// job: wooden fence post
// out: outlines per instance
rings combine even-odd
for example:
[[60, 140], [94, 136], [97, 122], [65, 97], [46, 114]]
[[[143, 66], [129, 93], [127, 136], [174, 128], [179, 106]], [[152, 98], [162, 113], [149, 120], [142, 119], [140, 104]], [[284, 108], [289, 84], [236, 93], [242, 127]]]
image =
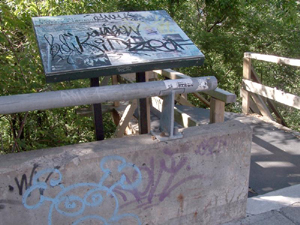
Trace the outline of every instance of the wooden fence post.
[[217, 123], [224, 122], [225, 103], [225, 102], [219, 100], [212, 97], [211, 96], [210, 105], [210, 123]]
[[[244, 114], [248, 114], [250, 111], [250, 93], [247, 91], [242, 87], [241, 89], [242, 91], [242, 111]], [[248, 57], [244, 57], [243, 60], [243, 79], [251, 80], [251, 59]]]

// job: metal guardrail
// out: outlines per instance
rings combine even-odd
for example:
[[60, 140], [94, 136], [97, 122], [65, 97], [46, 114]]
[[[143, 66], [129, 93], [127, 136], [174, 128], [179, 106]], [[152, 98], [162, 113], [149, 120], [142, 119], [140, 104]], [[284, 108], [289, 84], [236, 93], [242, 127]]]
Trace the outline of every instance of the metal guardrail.
[[24, 94], [0, 97], [0, 114], [5, 114], [22, 112], [36, 110], [40, 110], [64, 107], [75, 106], [121, 100], [129, 100], [154, 96], [163, 96], [168, 95], [174, 91], [176, 93], [187, 93], [214, 90], [217, 86], [217, 79], [214, 77], [201, 77], [197, 78], [193, 78], [164, 81], [157, 81], [141, 83], [123, 84], [119, 85], [95, 87], [78, 89], [66, 90], [38, 93]]
[[[164, 96], [164, 102], [159, 131], [151, 132], [160, 140], [166, 140], [179, 138], [183, 136], [174, 129], [174, 106], [175, 94], [197, 92], [213, 90], [217, 88], [217, 79], [212, 76], [208, 77], [189, 78], [172, 80], [158, 81], [154, 81], [142, 83], [136, 83], [106, 86], [67, 90], [49, 92], [25, 94], [0, 97], [0, 114], [5, 114], [22, 112], [36, 110], [41, 110], [57, 108], [90, 104], [101, 103], [109, 101], [130, 100], [155, 96]], [[161, 132], [165, 132], [165, 137], [160, 136]]]

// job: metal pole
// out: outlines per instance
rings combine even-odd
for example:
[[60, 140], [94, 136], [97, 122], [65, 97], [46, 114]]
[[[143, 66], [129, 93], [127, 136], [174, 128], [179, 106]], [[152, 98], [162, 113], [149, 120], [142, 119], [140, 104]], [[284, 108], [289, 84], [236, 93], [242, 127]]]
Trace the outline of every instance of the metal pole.
[[86, 88], [39, 93], [23, 94], [19, 95], [5, 96], [0, 97], [0, 114], [5, 114], [30, 111], [35, 110], [41, 110], [64, 107], [101, 103], [109, 101], [128, 100], [143, 98], [154, 96], [164, 96], [169, 94], [173, 91], [176, 93], [187, 93], [214, 90], [217, 86], [217, 79], [214, 77], [200, 77], [198, 78], [192, 78], [161, 81], [154, 81], [142, 83], [125, 84], [108, 86]]
[[[96, 139], [97, 141], [104, 140], [104, 134], [103, 123], [102, 112], [102, 108], [101, 103], [91, 105], [93, 106], [94, 117], [95, 133]], [[99, 87], [99, 78], [91, 78], [90, 81], [90, 86], [93, 87]]]
[[[139, 133], [142, 134], [147, 134], [148, 132], [148, 128], [147, 113], [147, 100], [146, 98], [142, 98], [140, 99], [139, 100], [139, 105], [138, 109], [139, 113]], [[138, 72], [140, 73], [136, 73], [136, 82], [138, 83], [142, 82], [146, 82], [146, 73], [144, 72]]]

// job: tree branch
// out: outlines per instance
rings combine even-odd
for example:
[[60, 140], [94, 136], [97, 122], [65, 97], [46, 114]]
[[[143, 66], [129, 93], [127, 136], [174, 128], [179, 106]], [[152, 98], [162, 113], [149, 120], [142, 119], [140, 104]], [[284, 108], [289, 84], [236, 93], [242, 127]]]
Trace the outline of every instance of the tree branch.
[[13, 154], [15, 150], [15, 147], [17, 147], [18, 151], [19, 149], [18, 145], [16, 141], [15, 126], [13, 122], [14, 118], [11, 117], [11, 119], [9, 119], [10, 124], [12, 133], [12, 137], [13, 137], [15, 143], [13, 147], [13, 152], [12, 150]]
[[200, 9], [199, 3], [200, 2], [196, 1], [197, 14], [198, 18], [198, 23], [201, 19], [201, 16], [199, 11]]
[[1, 133], [0, 132], [1, 145], [1, 151], [4, 152], [4, 148], [3, 141]]
[[22, 133], [26, 120], [29, 112], [26, 112], [26, 113], [19, 129], [18, 134], [18, 135], [15, 140], [15, 143], [13, 147], [13, 152], [15, 152], [15, 148], [17, 147], [17, 141], [20, 137]]
[[227, 19], [226, 18], [224, 15], [223, 18], [220, 20], [215, 21], [215, 22], [207, 31], [207, 32], [211, 32], [214, 27], [218, 24], [223, 22]]

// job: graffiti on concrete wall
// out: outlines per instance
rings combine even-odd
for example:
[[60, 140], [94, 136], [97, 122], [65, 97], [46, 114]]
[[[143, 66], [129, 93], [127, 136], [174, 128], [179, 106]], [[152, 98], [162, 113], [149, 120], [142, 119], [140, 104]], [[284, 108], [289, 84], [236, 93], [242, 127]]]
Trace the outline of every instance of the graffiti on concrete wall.
[[[194, 180], [199, 180], [205, 178], [205, 175], [198, 172], [192, 176], [190, 171], [192, 167], [189, 163], [188, 158], [181, 154], [177, 154], [173, 151], [166, 148], [163, 151], [165, 158], [161, 158], [155, 159], [155, 157], [151, 157], [148, 166], [145, 162], [140, 168], [140, 170], [143, 174], [143, 188], [140, 187], [126, 190], [118, 187], [115, 192], [121, 196], [124, 203], [120, 206], [123, 208], [133, 204], [138, 208], [142, 208], [145, 210], [154, 206], [158, 205], [171, 195], [172, 192], [184, 185]], [[138, 174], [134, 173], [131, 179], [134, 180], [137, 175]], [[128, 201], [130, 199], [130, 195], [134, 196], [134, 200]], [[126, 178], [130, 183], [130, 178], [126, 176]]]
[[[31, 171], [30, 175], [28, 177], [26, 173], [22, 174], [22, 175], [20, 179], [17, 177], [14, 178], [18, 191], [19, 195], [22, 196], [24, 191], [25, 191], [32, 186], [33, 178], [35, 173], [36, 175], [38, 166], [38, 164], [34, 164]], [[50, 172], [45, 178], [44, 182], [47, 183], [53, 174], [53, 172]], [[9, 185], [9, 191], [12, 192], [16, 189], [15, 188], [13, 185]], [[43, 194], [43, 191], [44, 190], [40, 189], [40, 193]], [[58, 166], [54, 168], [57, 169], [61, 168]]]
[[[30, 174], [29, 179], [28, 178], [26, 174], [22, 174], [20, 181], [16, 176], [15, 179], [14, 179], [17, 186], [18, 191], [19, 195], [23, 196], [23, 191], [28, 189], [32, 184], [33, 176], [36, 172], [36, 170], [38, 167], [38, 165], [36, 164], [34, 164]], [[11, 185], [9, 185], [9, 191], [14, 191], [14, 187]]]
[[[141, 211], [157, 206], [169, 198], [175, 195], [180, 203], [179, 208], [183, 211], [187, 184], [192, 186], [204, 179], [211, 179], [206, 175], [194, 169], [198, 168], [197, 161], [192, 160], [188, 156], [175, 150], [164, 148], [160, 156], [153, 155], [143, 162], [139, 162], [138, 166], [132, 163], [128, 163], [125, 158], [116, 155], [103, 157], [100, 163], [101, 177], [98, 183], [80, 183], [76, 182], [68, 186], [64, 185], [63, 176], [59, 168], [55, 168], [36, 171], [36, 165], [33, 169], [33, 172], [22, 198], [25, 207], [32, 210], [49, 206], [48, 221], [48, 225], [55, 224], [54, 218], [59, 221], [57, 214], [71, 219], [74, 225], [91, 221], [100, 221], [104, 224], [113, 224], [117, 223], [132, 224], [142, 224], [139, 216]], [[225, 138], [210, 138], [195, 146], [194, 151], [194, 156], [199, 157], [218, 155], [221, 151], [221, 149], [226, 150], [227, 143]], [[181, 149], [189, 148], [187, 145]], [[94, 207], [97, 211], [92, 211]]]
[[[48, 216], [48, 225], [53, 225], [53, 215], [55, 212], [67, 217], [71, 217], [75, 219], [73, 225], [83, 223], [86, 221], [97, 221], [107, 225], [114, 223], [121, 223], [124, 218], [128, 219], [129, 217], [133, 222], [130, 224], [142, 224], [138, 216], [130, 213], [120, 214], [119, 211], [119, 200], [115, 192], [117, 186], [125, 190], [132, 190], [138, 187], [141, 183], [142, 177], [140, 169], [132, 163], [128, 163], [123, 157], [117, 156], [106, 156], [101, 160], [100, 165], [103, 175], [98, 183], [78, 183], [67, 186], [62, 185], [63, 177], [59, 169], [46, 169], [38, 172], [33, 176], [31, 188], [30, 186], [23, 195], [22, 199], [24, 206], [28, 209], [35, 209], [40, 208], [43, 204], [50, 203], [50, 206]], [[126, 170], [133, 170], [136, 175], [134, 180], [132, 182], [128, 182], [124, 174]], [[104, 210], [107, 206], [113, 213], [108, 216], [109, 213], [101, 214], [101, 206]], [[85, 215], [84, 211], [91, 211], [91, 208], [96, 208], [98, 213]], [[110, 180], [114, 170], [118, 172], [120, 176], [116, 179]], [[40, 178], [53, 174], [48, 183]], [[53, 197], [49, 196], [51, 192], [51, 189], [55, 189], [57, 194]], [[38, 198], [33, 198], [33, 193], [39, 195]], [[112, 165], [117, 167], [115, 168], [111, 168]], [[43, 193], [39, 192], [43, 189]]]
[[220, 153], [221, 149], [226, 149], [227, 143], [226, 138], [220, 138], [213, 137], [206, 140], [205, 140], [196, 146], [197, 148], [195, 151], [196, 155], [204, 156], [208, 156]]

